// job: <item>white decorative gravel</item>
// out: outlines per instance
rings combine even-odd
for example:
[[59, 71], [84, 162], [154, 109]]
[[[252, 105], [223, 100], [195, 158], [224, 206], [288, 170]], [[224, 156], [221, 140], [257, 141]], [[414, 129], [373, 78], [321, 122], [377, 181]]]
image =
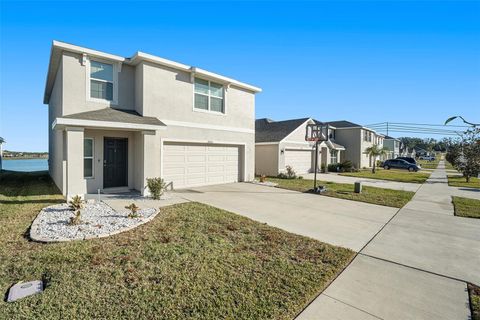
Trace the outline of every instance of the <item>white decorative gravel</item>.
[[118, 212], [103, 202], [89, 202], [84, 204], [80, 218], [82, 222], [78, 225], [69, 225], [70, 218], [74, 216], [75, 212], [69, 208], [68, 204], [60, 204], [47, 207], [42, 210], [32, 224], [30, 231], [30, 237], [34, 240], [44, 242], [50, 242], [80, 240], [104, 237], [132, 229], [153, 219], [159, 211], [153, 208], [140, 208], [138, 218], [128, 218], [129, 209]]

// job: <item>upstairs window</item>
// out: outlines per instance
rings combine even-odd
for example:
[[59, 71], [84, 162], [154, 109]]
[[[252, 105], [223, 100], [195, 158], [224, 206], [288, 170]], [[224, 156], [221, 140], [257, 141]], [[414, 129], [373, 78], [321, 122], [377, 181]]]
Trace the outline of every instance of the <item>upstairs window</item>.
[[370, 131], [364, 130], [364, 141], [368, 142], [372, 142], [372, 133]]
[[194, 89], [194, 108], [196, 109], [214, 112], [221, 113], [225, 113], [224, 108], [224, 90], [223, 85], [203, 79], [195, 78]]
[[113, 65], [92, 60], [91, 59], [90, 72], [90, 97], [92, 98], [113, 101]]
[[329, 133], [329, 139], [335, 140], [335, 130], [330, 130]]

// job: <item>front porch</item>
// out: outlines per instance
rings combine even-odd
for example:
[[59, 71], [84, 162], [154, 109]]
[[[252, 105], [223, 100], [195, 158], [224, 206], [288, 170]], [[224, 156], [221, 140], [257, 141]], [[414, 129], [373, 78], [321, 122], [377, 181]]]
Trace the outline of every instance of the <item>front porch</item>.
[[[68, 199], [77, 194], [84, 197], [88, 194], [114, 194], [134, 192], [142, 196], [146, 194], [145, 186], [147, 177], [159, 176], [160, 162], [160, 139], [157, 131], [165, 125], [133, 123], [145, 118], [137, 114], [109, 108], [111, 110], [99, 110], [57, 119], [54, 125], [56, 130], [63, 130], [63, 149], [64, 157], [62, 165], [64, 178], [62, 192]], [[107, 121], [101, 117], [105, 113], [109, 113], [109, 119], [119, 121]], [[86, 115], [90, 118], [94, 117], [98, 120], [85, 120]], [[130, 122], [123, 122], [119, 120], [125, 120]]]

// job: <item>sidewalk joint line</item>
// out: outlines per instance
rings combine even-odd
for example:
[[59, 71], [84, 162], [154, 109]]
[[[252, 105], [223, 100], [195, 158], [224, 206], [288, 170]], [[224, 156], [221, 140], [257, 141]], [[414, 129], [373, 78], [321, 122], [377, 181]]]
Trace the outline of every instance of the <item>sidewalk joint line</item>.
[[462, 279], [456, 278], [451, 276], [445, 275], [431, 271], [425, 270], [417, 267], [411, 266], [401, 263], [386, 259], [378, 257], [363, 253], [359, 253], [359, 255], [360, 255], [374, 259], [375, 259], [390, 263], [400, 266], [412, 269], [430, 274], [457, 281], [459, 282], [468, 283], [469, 281]]
[[341, 303], [351, 307], [360, 311], [371, 316], [375, 317], [375, 318], [383, 320], [384, 318], [379, 317], [369, 312], [359, 308], [355, 306], [345, 302], [339, 299], [333, 297], [329, 295], [324, 293], [323, 295], [328, 297]]

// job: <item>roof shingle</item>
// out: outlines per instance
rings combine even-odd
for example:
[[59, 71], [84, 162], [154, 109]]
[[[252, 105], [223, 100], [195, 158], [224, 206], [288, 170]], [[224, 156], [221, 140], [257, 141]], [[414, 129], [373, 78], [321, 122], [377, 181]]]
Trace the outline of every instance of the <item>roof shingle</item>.
[[278, 142], [282, 140], [301, 125], [306, 122], [309, 118], [294, 119], [290, 120], [280, 121], [275, 121], [265, 118], [255, 120], [255, 142]]
[[76, 119], [87, 120], [116, 122], [136, 124], [142, 124], [151, 125], [164, 126], [166, 125], [157, 118], [153, 117], [148, 117], [142, 116], [135, 111], [131, 110], [125, 110], [110, 108], [103, 109], [90, 111], [63, 116], [63, 118]]

